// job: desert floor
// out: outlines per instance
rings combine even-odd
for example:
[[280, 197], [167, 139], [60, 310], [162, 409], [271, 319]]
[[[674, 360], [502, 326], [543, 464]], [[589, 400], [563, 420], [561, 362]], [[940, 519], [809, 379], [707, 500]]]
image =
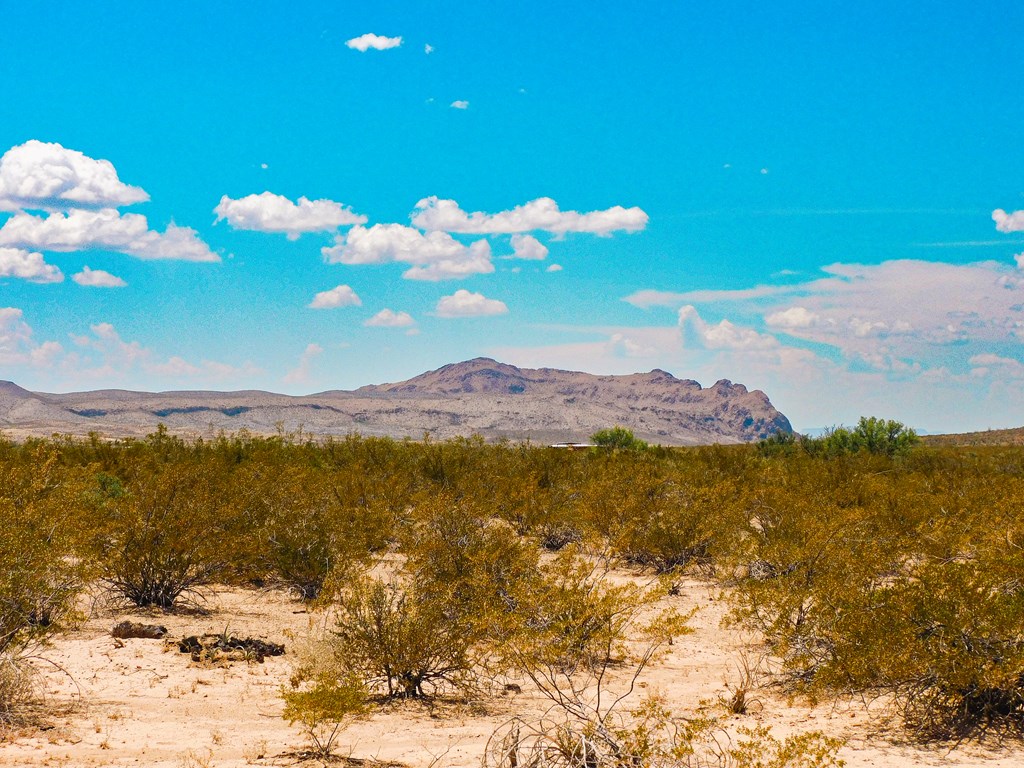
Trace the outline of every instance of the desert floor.
[[[227, 589], [212, 590], [198, 610], [165, 613], [87, 604], [88, 618], [77, 629], [58, 636], [42, 652], [38, 665], [47, 695], [43, 726], [6, 734], [0, 746], [0, 764], [14, 766], [278, 766], [295, 765], [305, 744], [302, 732], [282, 719], [279, 689], [288, 682], [296, 645], [323, 625], [323, 618], [281, 592]], [[691, 579], [674, 599], [681, 610], [699, 609], [690, 624], [694, 632], [677, 638], [665, 657], [644, 672], [635, 700], [646, 690], [661, 692], [678, 715], [690, 716], [702, 710], [725, 718], [728, 729], [766, 724], [778, 738], [795, 732], [815, 730], [847, 740], [839, 755], [850, 766], [1018, 766], [1024, 763], [1024, 747], [1021, 743], [920, 746], [908, 742], [881, 702], [831, 702], [815, 705], [789, 700], [774, 687], [763, 685], [751, 694], [753, 701], [746, 715], [730, 715], [720, 703], [740, 680], [743, 661], [758, 658], [757, 640], [721, 626], [727, 607], [717, 586]], [[339, 739], [339, 752], [357, 758], [398, 762], [410, 766], [479, 766], [488, 737], [515, 715], [541, 714], [548, 704], [524, 682], [520, 694], [488, 696], [472, 703], [399, 703], [379, 710], [348, 727]], [[171, 640], [194, 634], [227, 632], [286, 643], [287, 654], [258, 663], [235, 662], [218, 666], [195, 662], [161, 639], [114, 640], [109, 629], [123, 619], [166, 625]]]

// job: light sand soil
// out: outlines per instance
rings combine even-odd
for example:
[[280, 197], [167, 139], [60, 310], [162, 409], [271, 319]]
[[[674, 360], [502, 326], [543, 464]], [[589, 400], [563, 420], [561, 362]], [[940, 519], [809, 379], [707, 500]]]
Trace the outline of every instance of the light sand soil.
[[[203, 612], [164, 613], [133, 610], [94, 610], [81, 627], [58, 637], [42, 653], [52, 663], [39, 665], [47, 691], [48, 728], [11, 734], [0, 746], [0, 766], [157, 766], [195, 768], [200, 766], [295, 765], [290, 754], [305, 747], [301, 731], [282, 720], [278, 692], [288, 681], [295, 642], [323, 621], [283, 594], [224, 588], [208, 598]], [[659, 691], [678, 714], [691, 715], [704, 706], [728, 720], [728, 727], [768, 725], [778, 737], [813, 729], [848, 740], [840, 754], [849, 766], [981, 766], [999, 768], [1024, 765], [1024, 746], [1014, 743], [1004, 746], [921, 747], [901, 742], [900, 733], [879, 703], [866, 708], [862, 702], [813, 706], [789, 701], [771, 688], [754, 690], [748, 715], [730, 717], [717, 702], [730, 696], [730, 686], [740, 682], [743, 658], [757, 659], [756, 639], [720, 625], [727, 609], [716, 587], [690, 580], [674, 600], [679, 609], [699, 608], [691, 622], [694, 632], [676, 639], [663, 658], [644, 673], [635, 700], [645, 692]], [[515, 715], [538, 715], [548, 704], [523, 681], [521, 695], [483, 697], [476, 703], [427, 706], [413, 701], [389, 706], [350, 726], [339, 738], [340, 752], [363, 758], [398, 761], [411, 766], [478, 766], [489, 735]], [[225, 631], [287, 644], [286, 656], [267, 658], [263, 664], [240, 662], [219, 666], [197, 663], [160, 640], [129, 639], [117, 642], [108, 634], [112, 625], [124, 619], [167, 625], [170, 637]]]

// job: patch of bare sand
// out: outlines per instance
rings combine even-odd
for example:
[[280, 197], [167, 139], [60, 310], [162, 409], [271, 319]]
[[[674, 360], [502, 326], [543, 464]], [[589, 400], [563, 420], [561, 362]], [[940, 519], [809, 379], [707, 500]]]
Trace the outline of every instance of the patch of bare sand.
[[[302, 733], [282, 720], [278, 690], [288, 682], [295, 640], [315, 631], [320, 619], [283, 593], [223, 588], [210, 596], [201, 612], [97, 610], [77, 629], [57, 637], [43, 653], [50, 663], [40, 663], [49, 712], [47, 729], [12, 733], [0, 747], [0, 766], [156, 766], [172, 768], [295, 765], [292, 754], [305, 747]], [[690, 579], [673, 599], [680, 610], [699, 609], [690, 623], [694, 632], [677, 638], [661, 660], [646, 671], [632, 700], [638, 701], [644, 692], [660, 692], [678, 715], [691, 715], [704, 708], [725, 718], [728, 729], [767, 724], [778, 737], [813, 729], [848, 741], [840, 754], [850, 767], [918, 765], [1008, 768], [1024, 764], [1024, 749], [1017, 743], [1005, 746], [924, 747], [900, 741], [900, 733], [879, 703], [848, 702], [813, 705], [788, 701], [773, 688], [756, 688], [747, 715], [729, 716], [718, 701], [727, 700], [742, 677], [743, 661], [757, 659], [757, 640], [721, 626], [727, 609], [716, 586]], [[486, 697], [474, 703], [429, 706], [411, 701], [386, 707], [349, 727], [339, 738], [341, 754], [420, 766], [478, 766], [489, 736], [514, 715], [532, 717], [548, 710], [548, 702], [522, 682], [522, 694]], [[112, 639], [109, 628], [123, 619], [163, 624], [173, 640], [186, 635], [224, 632], [286, 643], [288, 654], [259, 663], [239, 662], [220, 665], [197, 663], [160, 639]]]

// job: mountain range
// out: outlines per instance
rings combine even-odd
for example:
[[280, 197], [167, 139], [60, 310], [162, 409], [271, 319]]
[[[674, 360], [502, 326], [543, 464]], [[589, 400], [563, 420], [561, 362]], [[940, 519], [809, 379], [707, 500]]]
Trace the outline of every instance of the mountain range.
[[13, 438], [96, 432], [108, 437], [138, 437], [151, 433], [161, 422], [172, 432], [197, 437], [245, 429], [255, 433], [302, 432], [312, 435], [341, 435], [356, 432], [366, 435], [421, 438], [426, 434], [438, 439], [478, 434], [487, 439], [528, 439], [536, 443], [581, 442], [600, 429], [621, 424], [649, 442], [670, 445], [747, 442], [792, 429], [789, 420], [772, 406], [766, 394], [723, 379], [704, 389], [697, 381], [676, 378], [663, 370], [627, 375], [605, 376], [546, 368], [523, 369], [483, 357], [442, 367], [402, 382], [365, 386], [352, 391], [332, 390], [301, 397], [258, 391], [174, 391], [155, 393], [115, 390], [54, 394], [30, 392], [11, 382], [0, 381], [0, 429]]

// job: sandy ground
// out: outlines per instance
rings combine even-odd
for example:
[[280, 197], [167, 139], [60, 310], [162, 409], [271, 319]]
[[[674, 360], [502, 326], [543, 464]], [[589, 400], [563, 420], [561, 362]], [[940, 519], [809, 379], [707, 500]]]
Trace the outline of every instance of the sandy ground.
[[[8, 734], [0, 746], [0, 766], [162, 766], [185, 768], [208, 766], [295, 766], [295, 753], [306, 745], [300, 729], [283, 721], [278, 693], [291, 673], [290, 650], [322, 620], [282, 593], [223, 588], [209, 595], [202, 611], [169, 613], [91, 607], [89, 617], [79, 628], [58, 637], [43, 652], [39, 667], [46, 687], [46, 726]], [[677, 714], [692, 715], [703, 706], [726, 719], [728, 727], [767, 725], [778, 736], [814, 729], [847, 740], [840, 754], [849, 766], [982, 766], [998, 768], [1024, 765], [1024, 744], [923, 747], [907, 743], [880, 703], [867, 706], [861, 701], [813, 706], [788, 700], [768, 686], [752, 692], [753, 703], [747, 715], [731, 716], [716, 702], [729, 696], [729, 685], [739, 683], [743, 658], [757, 658], [756, 640], [720, 626], [727, 608], [716, 587], [689, 580], [675, 599], [680, 609], [699, 608], [691, 622], [694, 632], [676, 639], [665, 657], [643, 674], [641, 689], [662, 693]], [[548, 704], [524, 683], [522, 694], [484, 698], [473, 704], [426, 705], [412, 701], [387, 707], [350, 726], [339, 738], [340, 752], [356, 757], [398, 762], [411, 766], [479, 766], [488, 736], [514, 716], [544, 712]], [[109, 629], [123, 619], [166, 625], [170, 638], [223, 631], [285, 643], [290, 652], [259, 663], [236, 662], [220, 666], [196, 663], [161, 640], [133, 639], [114, 641]]]

